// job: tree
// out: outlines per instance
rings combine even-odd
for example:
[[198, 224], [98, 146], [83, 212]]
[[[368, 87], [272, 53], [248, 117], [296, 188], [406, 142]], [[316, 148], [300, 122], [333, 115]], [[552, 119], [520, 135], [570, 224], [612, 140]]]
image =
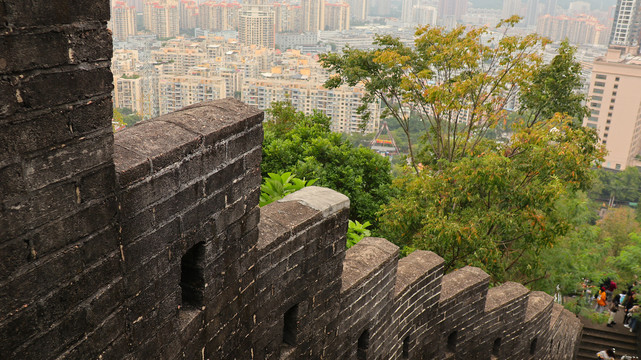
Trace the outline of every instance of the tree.
[[617, 203], [621, 203], [638, 202], [641, 196], [641, 173], [637, 167], [628, 167], [623, 171], [619, 172], [603, 169], [594, 169], [597, 181], [590, 192], [590, 197], [596, 201], [607, 203], [611, 200]]
[[602, 219], [597, 221], [597, 225], [602, 229], [601, 236], [604, 239], [611, 239], [612, 245], [609, 253], [603, 255], [605, 256], [617, 256], [623, 247], [624, 247], [630, 243], [629, 236], [632, 233], [641, 233], [641, 228], [639, 224], [636, 220], [636, 215], [634, 210], [628, 207], [622, 207], [618, 208], [610, 208]]
[[[594, 131], [576, 126], [572, 116], [581, 116], [582, 97], [575, 94], [576, 65], [572, 49], [564, 45], [554, 62], [545, 66], [538, 52], [549, 42], [536, 35], [512, 36], [507, 33], [518, 21], [518, 16], [499, 23], [500, 37], [493, 36], [487, 28], [471, 29], [459, 27], [449, 32], [442, 28], [424, 27], [417, 30], [413, 47], [406, 46], [399, 39], [388, 36], [377, 36], [375, 43], [380, 48], [369, 51], [346, 48], [342, 54], [326, 54], [321, 57], [323, 66], [337, 73], [325, 83], [329, 87], [362, 83], [368, 93], [360, 110], [366, 114], [367, 103], [380, 100], [386, 106], [386, 112], [397, 120], [407, 137], [413, 173], [395, 182], [399, 195], [383, 208], [379, 219], [381, 231], [387, 238], [403, 247], [404, 254], [417, 248], [435, 251], [444, 258], [446, 271], [470, 264], [481, 267], [491, 275], [493, 281], [515, 280], [527, 283], [545, 275], [540, 270], [540, 252], [572, 229], [572, 224], [557, 207], [558, 202], [569, 194], [588, 188], [593, 175], [589, 168], [603, 159], [603, 150]], [[513, 118], [512, 135], [507, 141], [488, 140], [487, 133], [508, 121], [507, 104], [518, 95], [522, 96], [534, 87], [520, 116]], [[410, 130], [414, 118], [423, 126], [419, 152], [413, 151]], [[553, 102], [545, 100], [551, 96], [559, 97]]]
[[387, 159], [367, 148], [354, 146], [340, 134], [331, 132], [329, 127], [330, 119], [319, 111], [309, 115], [296, 111], [290, 103], [275, 103], [269, 111], [271, 118], [266, 124], [263, 146], [263, 161], [261, 167], [264, 176], [270, 173], [292, 172], [299, 178], [318, 179], [317, 185], [331, 188], [348, 196], [351, 202], [350, 218], [362, 222], [369, 221], [373, 223], [380, 206], [388, 201], [392, 193], [391, 186], [390, 164]]
[[485, 269], [492, 277], [493, 281], [516, 280], [527, 283], [538, 275], [537, 258], [542, 249], [553, 245], [558, 237], [563, 235], [573, 226], [566, 216], [558, 210], [557, 204], [566, 194], [587, 188], [591, 175], [590, 166], [602, 155], [596, 142], [596, 134], [590, 130], [572, 127], [570, 118], [558, 116], [534, 128], [524, 127], [513, 135], [508, 145], [487, 141], [476, 147], [477, 152], [455, 162], [444, 162], [437, 168], [427, 168], [417, 176], [408, 176], [397, 182], [401, 194], [384, 207], [380, 219], [382, 233], [400, 246], [432, 250], [444, 258], [446, 271], [470, 264]]
[[439, 27], [424, 27], [417, 30], [413, 48], [403, 44], [399, 39], [388, 35], [375, 37], [375, 43], [380, 49], [367, 51], [346, 47], [342, 54], [330, 53], [321, 55], [321, 64], [337, 74], [326, 82], [325, 87], [333, 88], [346, 84], [353, 86], [362, 82], [369, 95], [363, 97], [363, 104], [359, 109], [367, 120], [367, 103], [380, 100], [386, 107], [384, 114], [394, 117], [404, 131], [408, 140], [411, 163], [418, 174], [417, 160], [412, 147], [412, 140], [410, 136], [410, 120], [415, 114], [424, 128], [423, 140], [428, 155], [420, 159], [423, 163], [436, 164], [441, 160], [454, 161], [475, 151], [489, 129], [506, 120], [505, 106], [517, 93], [518, 89], [531, 85], [533, 76], [539, 71], [542, 61], [537, 52], [549, 41], [534, 34], [522, 37], [507, 35], [507, 31], [517, 23], [520, 18], [514, 17], [498, 24], [497, 29], [504, 31], [500, 38], [491, 37], [488, 27], [469, 29], [461, 26], [449, 31]]
[[585, 94], [576, 91], [582, 87], [581, 66], [574, 58], [575, 50], [566, 40], [561, 43], [558, 53], [549, 64], [541, 65], [526, 82], [526, 91], [521, 92], [519, 98], [521, 105], [519, 113], [524, 115], [528, 124], [533, 124], [543, 119], [550, 119], [556, 112], [567, 114], [574, 119], [573, 126], [580, 126], [583, 119], [589, 115], [589, 111], [583, 104], [586, 99]]

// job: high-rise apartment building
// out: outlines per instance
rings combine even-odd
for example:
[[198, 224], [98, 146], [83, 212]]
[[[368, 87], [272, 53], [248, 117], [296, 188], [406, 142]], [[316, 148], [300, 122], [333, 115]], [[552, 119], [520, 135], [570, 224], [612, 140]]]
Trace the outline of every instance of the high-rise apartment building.
[[504, 19], [508, 18], [514, 15], [523, 15], [523, 10], [522, 12], [523, 5], [520, 0], [503, 0], [503, 5], [501, 15]]
[[453, 18], [458, 20], [467, 13], [468, 0], [440, 0], [438, 7], [438, 16], [443, 19], [448, 18]]
[[608, 41], [608, 29], [595, 18], [587, 15], [581, 15], [577, 17], [571, 17], [563, 15], [559, 16], [544, 15], [540, 17], [537, 23], [537, 33], [549, 38], [554, 41], [560, 41], [567, 39], [571, 44], [578, 45], [607, 45]]
[[414, 6], [412, 10], [412, 16], [411, 21], [412, 23], [420, 26], [429, 25], [437, 25], [437, 10], [435, 7], [426, 5], [419, 5]]
[[603, 166], [610, 169], [622, 170], [629, 166], [634, 166], [641, 163], [636, 158], [641, 151], [641, 90], [641, 57], [624, 56], [622, 48], [610, 48], [606, 57], [594, 61], [589, 93], [591, 100], [589, 104], [590, 116], [584, 120], [583, 125], [597, 130], [601, 142], [606, 145], [608, 151]]
[[178, 36], [180, 28], [179, 25], [180, 19], [178, 5], [174, 3], [157, 2], [147, 1], [144, 5], [143, 13], [144, 27], [161, 38], [168, 38]]
[[371, 0], [370, 5], [369, 14], [373, 16], [379, 16], [386, 17], [390, 16], [391, 12], [391, 1], [387, 0]]
[[251, 5], [247, 6], [243, 6], [239, 13], [239, 22], [238, 35], [240, 43], [247, 45], [255, 45], [270, 48], [275, 48], [275, 19], [274, 12], [271, 6], [265, 5]]
[[351, 18], [358, 21], [362, 21], [366, 20], [368, 13], [368, 0], [347, 0], [347, 2], [350, 6], [350, 14]]
[[410, 24], [412, 21], [411, 22], [412, 16], [412, 10], [414, 6], [418, 3], [418, 0], [403, 0], [402, 4], [401, 13], [401, 21], [406, 24]]
[[225, 80], [219, 77], [208, 77], [196, 75], [160, 75], [158, 82], [158, 88], [160, 113], [164, 114], [177, 111], [186, 106], [205, 101], [208, 101], [225, 98], [226, 94], [226, 87]]
[[143, 10], [143, 6], [144, 0], [127, 0], [129, 5], [133, 6], [134, 7], [136, 12], [142, 12]]
[[421, 26], [426, 25], [435, 25], [437, 18], [437, 10], [435, 7], [422, 4], [421, 0], [403, 0], [401, 18], [402, 22], [407, 25], [417, 25]]
[[180, 74], [186, 74], [189, 68], [200, 65], [206, 62], [207, 58], [207, 54], [199, 47], [193, 45], [185, 41], [176, 40], [172, 40], [160, 49], [151, 51], [151, 55], [154, 62], [160, 62], [171, 63], [176, 72]]
[[544, 7], [542, 11], [541, 15], [549, 15], [554, 16], [556, 15], [557, 1], [558, 0], [544, 0], [543, 3]]
[[302, 18], [302, 6], [275, 2], [277, 3], [272, 3], [275, 19], [275, 33], [288, 32], [294, 32], [298, 33], [303, 32]]
[[113, 97], [114, 107], [121, 108], [127, 108], [138, 114], [143, 114], [143, 79], [138, 75], [124, 75], [120, 77], [114, 78], [114, 99]]
[[347, 3], [341, 2], [343, 3], [329, 3], [325, 4], [325, 26], [324, 30], [334, 31], [338, 31], [349, 30], [350, 26], [350, 8]]
[[236, 2], [225, 2], [207, 1], [199, 5], [199, 26], [204, 29], [212, 31], [238, 30], [239, 13], [242, 6]]
[[[290, 101], [297, 110], [310, 114], [315, 110], [323, 112], [331, 118], [331, 131], [350, 133], [362, 132], [359, 127], [362, 121], [355, 110], [362, 104], [361, 100], [365, 93], [363, 87], [349, 87], [345, 86], [335, 89], [326, 89], [320, 81], [297, 80], [291, 79], [274, 79], [264, 78], [248, 78], [244, 80], [241, 100], [247, 104], [256, 106], [262, 109], [269, 108], [274, 101]], [[366, 133], [376, 132], [380, 125], [380, 106], [377, 102], [369, 107], [372, 114], [365, 130]]]
[[179, 4], [180, 24], [180, 28], [185, 30], [192, 29], [198, 27], [198, 17], [199, 9], [197, 4], [195, 0], [180, 0]]
[[524, 26], [536, 26], [539, 16], [540, 5], [539, 0], [527, 0], [526, 6], [526, 10], [524, 15]]
[[325, 17], [324, 13], [325, 9], [325, 0], [301, 0], [303, 21], [303, 32], [315, 32], [320, 30], [324, 30], [324, 23]]
[[641, 43], [641, 0], [618, 0], [610, 37], [610, 45], [613, 45], [629, 47], [638, 47]]
[[112, 9], [111, 25], [113, 34], [113, 37], [121, 41], [126, 41], [129, 35], [130, 36], [136, 35], [136, 23], [135, 8], [132, 6], [128, 6], [124, 1], [116, 1]]

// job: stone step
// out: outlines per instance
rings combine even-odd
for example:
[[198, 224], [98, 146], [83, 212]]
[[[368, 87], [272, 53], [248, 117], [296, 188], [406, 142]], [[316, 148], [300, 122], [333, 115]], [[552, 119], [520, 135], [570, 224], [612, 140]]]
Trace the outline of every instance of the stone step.
[[636, 347], [624, 346], [618, 346], [614, 344], [603, 341], [604, 342], [582, 342], [579, 348], [595, 352], [610, 348], [615, 348], [617, 352], [625, 353], [628, 354], [636, 352]]
[[[583, 349], [579, 349], [577, 353], [576, 360], [595, 360], [597, 351]], [[625, 352], [617, 350], [615, 354], [617, 359], [620, 359], [621, 356], [631, 354], [629, 355], [634, 355], [634, 353]], [[599, 351], [603, 350], [605, 349], [601, 349]]]
[[597, 352], [610, 348], [616, 348], [616, 359], [623, 355], [635, 355], [637, 352], [637, 341], [636, 334], [630, 333], [628, 328], [622, 326], [623, 316], [622, 312], [618, 312], [615, 318], [616, 324], [612, 327], [608, 327], [604, 324], [595, 324], [584, 318], [581, 318], [584, 328], [576, 359], [579, 360], [594, 360]]
[[601, 341], [597, 343], [600, 343], [604, 341], [610, 342], [619, 346], [626, 346], [636, 348], [636, 339], [633, 334], [629, 334], [632, 336], [624, 336], [619, 334], [605, 333], [590, 333], [584, 332], [582, 337], [582, 341], [588, 341], [592, 342]]

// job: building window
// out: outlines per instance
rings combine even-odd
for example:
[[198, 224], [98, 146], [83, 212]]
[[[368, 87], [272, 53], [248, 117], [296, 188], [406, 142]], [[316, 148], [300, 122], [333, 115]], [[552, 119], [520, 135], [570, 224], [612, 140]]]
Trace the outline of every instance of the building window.
[[594, 86], [603, 87], [605, 86], [605, 83], [604, 82], [600, 82], [598, 81], [594, 83]]
[[615, 168], [616, 170], [620, 170], [621, 168], [621, 164], [616, 164]]
[[609, 108], [609, 110], [613, 110], [614, 108], [615, 107], [611, 105]]
[[180, 284], [182, 296], [182, 308], [201, 308], [204, 304], [204, 289], [205, 285], [204, 276], [204, 270], [205, 248], [204, 242], [199, 242], [187, 251], [181, 260], [181, 277]]
[[593, 93], [599, 94], [603, 94], [604, 92], [604, 90], [602, 89], [593, 89]]
[[615, 99], [613, 97], [610, 102], [613, 103], [615, 103]]
[[607, 125], [605, 128], [605, 131], [609, 131], [609, 127]]
[[617, 94], [616, 90], [615, 92], [614, 90], [612, 93], [612, 96], [616, 96]]
[[612, 117], [612, 113], [610, 111], [608, 114], [608, 117]]
[[613, 88], [614, 86], [614, 89], [618, 89], [618, 84], [614, 84]]
[[285, 312], [284, 316], [283, 337], [283, 343], [292, 346], [296, 346], [296, 341], [298, 318], [298, 303]]
[[599, 115], [600, 113], [600, 111], [599, 110], [591, 109], [591, 113], [594, 115]]
[[597, 125], [592, 123], [588, 123], [587, 126], [588, 127], [594, 129], [596, 129]]
[[607, 76], [603, 74], [597, 74], [596, 77], [596, 79], [604, 80], [607, 79]]
[[606, 122], [606, 124], [610, 124], [611, 122], [612, 121], [608, 119]]
[[588, 118], [589, 121], [598, 122], [598, 118], [593, 116], [592, 116]]
[[619, 81], [621, 79], [619, 77], [615, 77], [615, 81]]
[[602, 96], [592, 96], [592, 100], [595, 101], [602, 101]]
[[590, 106], [596, 108], [600, 108], [601, 104], [599, 103], [594, 102], [590, 104]]
[[604, 140], [603, 139], [602, 144], [607, 144], [607, 142], [608, 141]]
[[604, 133], [603, 136], [605, 138], [607, 138], [608, 137], [608, 133]]
[[357, 348], [357, 359], [360, 360], [367, 360], [367, 351], [369, 347], [369, 333], [368, 329], [365, 329], [359, 337], [358, 339]]

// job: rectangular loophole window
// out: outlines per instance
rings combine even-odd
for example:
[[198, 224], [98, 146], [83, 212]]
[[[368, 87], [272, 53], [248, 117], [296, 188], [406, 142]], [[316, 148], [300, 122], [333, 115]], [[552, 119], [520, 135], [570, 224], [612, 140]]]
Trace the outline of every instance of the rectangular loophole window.
[[457, 331], [453, 331], [455, 332], [450, 333], [447, 339], [447, 351], [453, 353], [455, 352], [457, 343]]
[[367, 351], [369, 347], [369, 333], [368, 329], [365, 329], [361, 334], [358, 339], [357, 348], [357, 359], [360, 360], [367, 360]]
[[296, 345], [297, 330], [298, 320], [298, 303], [285, 312], [284, 316], [283, 337], [283, 343], [292, 346]]
[[408, 359], [409, 357], [410, 342], [410, 338], [411, 337], [407, 336], [403, 339], [402, 352], [402, 358], [404, 359]]
[[531, 341], [530, 346], [530, 352], [529, 350], [530, 355], [534, 355], [536, 353], [537, 349], [537, 342], [538, 338], [535, 338]]
[[493, 344], [492, 350], [492, 354], [494, 357], [498, 357], [499, 355], [501, 344], [501, 338], [496, 338]]
[[204, 289], [205, 285], [204, 274], [205, 246], [203, 241], [196, 244], [185, 253], [181, 260], [181, 279], [180, 284], [182, 295], [182, 308], [201, 308], [204, 304]]

